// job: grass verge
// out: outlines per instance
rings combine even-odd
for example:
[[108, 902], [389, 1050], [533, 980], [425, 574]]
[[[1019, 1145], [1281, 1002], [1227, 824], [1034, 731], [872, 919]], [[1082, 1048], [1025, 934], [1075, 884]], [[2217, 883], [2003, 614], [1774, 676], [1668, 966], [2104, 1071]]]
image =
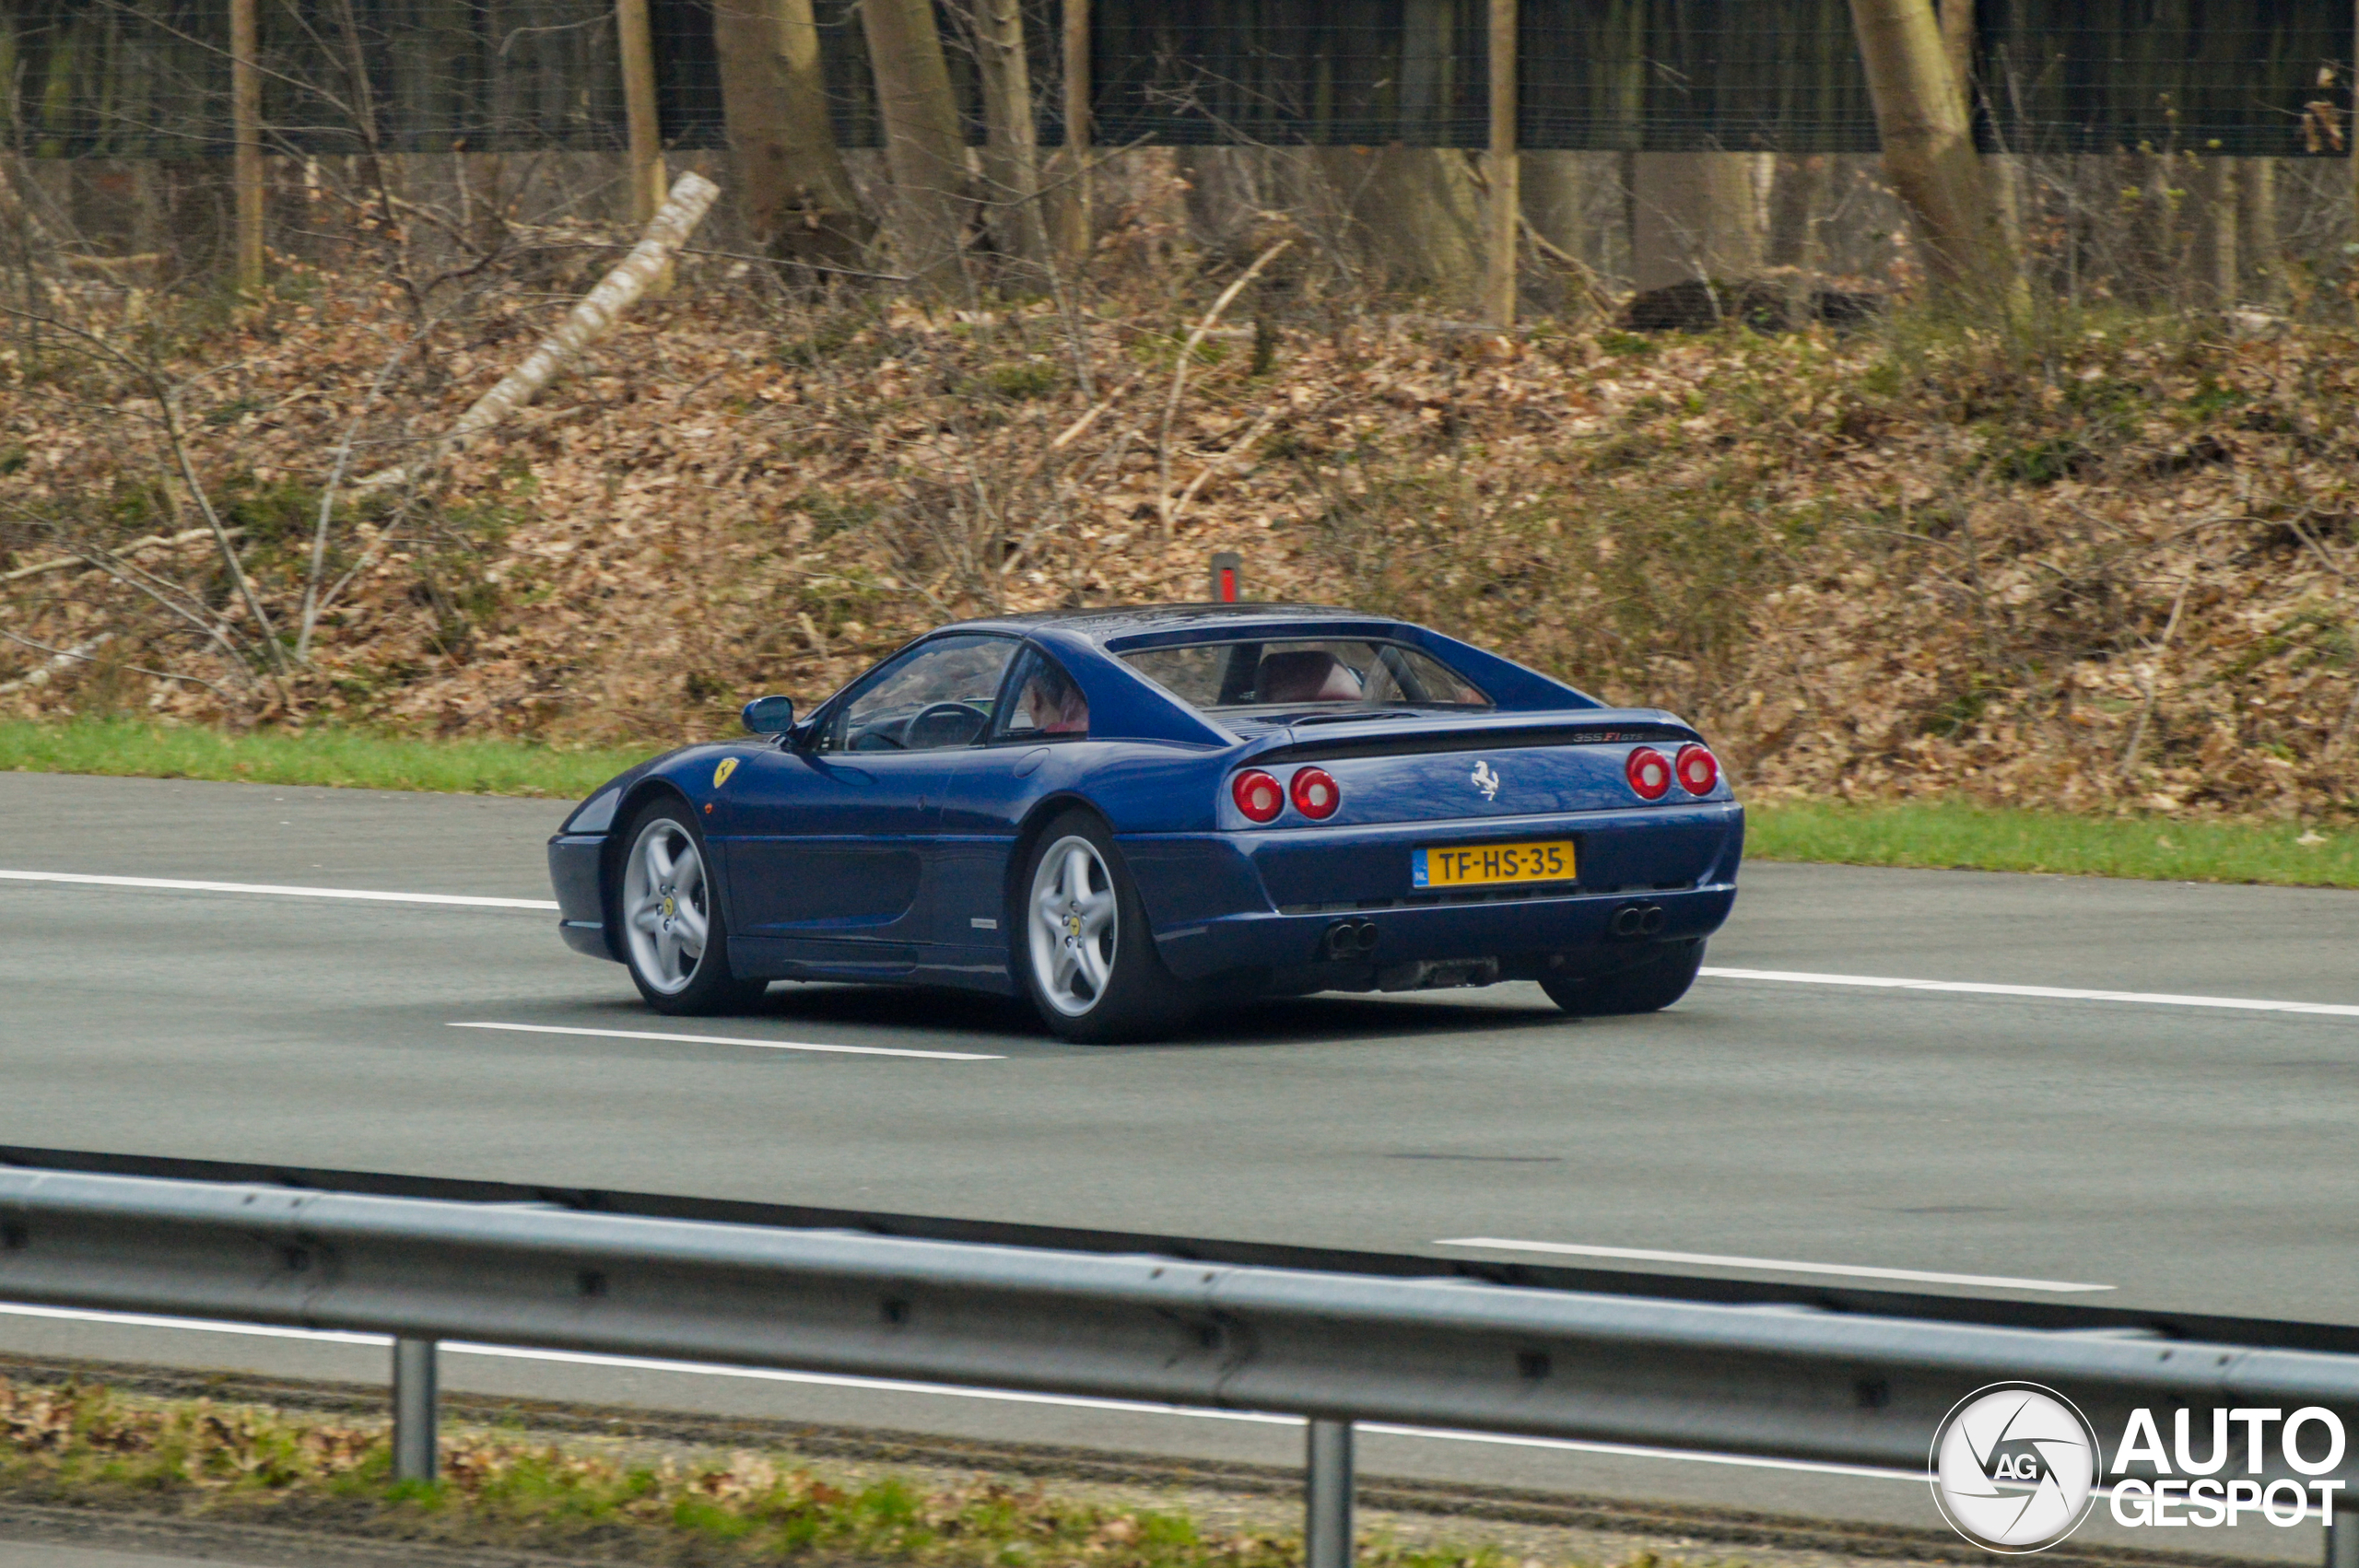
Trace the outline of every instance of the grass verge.
[[2108, 818], [1957, 804], [1909, 802], [1868, 806], [1776, 802], [1748, 807], [1747, 859], [1755, 860], [2088, 875], [2139, 879], [2359, 888], [2359, 834], [2328, 831], [2297, 823], [2197, 823], [2153, 817]]
[[[596, 1439], [563, 1441], [499, 1429], [446, 1433], [435, 1483], [393, 1482], [385, 1426], [251, 1406], [124, 1395], [89, 1385], [40, 1386], [0, 1380], [0, 1494], [22, 1501], [115, 1506], [238, 1524], [308, 1527], [339, 1534], [578, 1554], [610, 1562], [715, 1564], [796, 1560], [952, 1568], [1297, 1568], [1303, 1554], [1298, 1536], [1210, 1527], [1184, 1510], [1110, 1504], [985, 1476], [932, 1484], [895, 1472], [866, 1476], [820, 1472], [791, 1453], [720, 1450]], [[1358, 1558], [1379, 1568], [1544, 1568], [1489, 1546], [1405, 1546], [1377, 1532]]]
[[[2158, 880], [2359, 887], [2359, 833], [2325, 831], [2296, 823], [2202, 823], [2145, 817], [2117, 818], [1931, 802], [1870, 805], [1775, 802], [1749, 806], [1747, 857], [1756, 860], [2037, 872]], [[233, 734], [209, 728], [165, 726], [128, 720], [83, 720], [65, 723], [0, 722], [0, 769], [578, 799], [654, 748], [564, 751], [525, 742], [494, 739], [426, 740], [346, 730]]]
[[65, 723], [0, 722], [0, 770], [185, 778], [286, 785], [321, 785], [418, 791], [578, 798], [655, 749], [562, 751], [529, 743], [498, 739], [426, 740], [342, 729], [235, 734], [205, 727], [158, 725], [130, 720], [84, 720]]

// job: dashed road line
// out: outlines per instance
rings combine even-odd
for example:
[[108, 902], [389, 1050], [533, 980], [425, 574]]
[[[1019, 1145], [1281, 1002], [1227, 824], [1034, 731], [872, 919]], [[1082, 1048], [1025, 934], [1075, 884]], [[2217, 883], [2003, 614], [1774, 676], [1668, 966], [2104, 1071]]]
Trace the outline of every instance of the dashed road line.
[[451, 1022], [449, 1027], [567, 1036], [603, 1037], [658, 1042], [716, 1045], [787, 1051], [957, 1060], [1002, 1060], [1007, 1058], [996, 1054], [793, 1041], [486, 1021]]
[[560, 907], [554, 901], [501, 897], [226, 882], [8, 870], [0, 870], [0, 880], [191, 892], [252, 895], [443, 906], [522, 909], [554, 912]]
[[2040, 999], [2219, 1009], [2359, 1018], [2359, 1005], [2071, 988], [1707, 966], [1698, 971], [1700, 977], [1810, 985], [2008, 996]]

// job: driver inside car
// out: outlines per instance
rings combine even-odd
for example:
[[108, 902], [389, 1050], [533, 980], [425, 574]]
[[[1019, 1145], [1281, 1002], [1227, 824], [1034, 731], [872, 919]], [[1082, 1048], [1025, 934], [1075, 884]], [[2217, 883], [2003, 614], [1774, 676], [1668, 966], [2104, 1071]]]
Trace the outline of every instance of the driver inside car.
[[1024, 697], [1026, 715], [1036, 732], [1045, 734], [1083, 734], [1088, 729], [1088, 708], [1086, 699], [1076, 685], [1060, 670], [1043, 662], [1027, 684]]

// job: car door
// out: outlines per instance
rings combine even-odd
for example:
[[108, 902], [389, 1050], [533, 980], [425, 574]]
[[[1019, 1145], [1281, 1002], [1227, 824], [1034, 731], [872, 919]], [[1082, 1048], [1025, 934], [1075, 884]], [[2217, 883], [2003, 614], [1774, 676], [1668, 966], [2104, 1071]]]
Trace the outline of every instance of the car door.
[[750, 758], [722, 791], [729, 817], [719, 837], [726, 860], [733, 930], [752, 964], [860, 976], [906, 976], [933, 936], [931, 911], [938, 859], [935, 838], [945, 782], [955, 760], [985, 734], [1004, 673], [1019, 645], [1006, 637], [958, 634], [928, 640], [880, 666], [819, 713], [799, 746]]
[[1046, 652], [1027, 645], [1013, 669], [983, 743], [966, 752], [945, 781], [932, 922], [939, 946], [927, 961], [945, 969], [944, 978], [991, 979], [1005, 977], [1011, 932], [1006, 928], [1007, 864], [1018, 825], [1040, 792], [1040, 772], [1055, 747], [1088, 740], [1088, 705], [1078, 685]]

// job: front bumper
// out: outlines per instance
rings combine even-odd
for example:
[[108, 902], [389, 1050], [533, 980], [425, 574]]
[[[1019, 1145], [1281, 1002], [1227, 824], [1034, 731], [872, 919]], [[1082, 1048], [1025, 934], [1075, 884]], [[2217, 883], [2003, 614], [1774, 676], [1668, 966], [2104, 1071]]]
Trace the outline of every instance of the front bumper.
[[605, 835], [558, 835], [548, 840], [547, 852], [551, 881], [560, 910], [559, 931], [568, 947], [586, 955], [618, 961], [605, 929], [602, 885], [602, 869], [606, 842]]

